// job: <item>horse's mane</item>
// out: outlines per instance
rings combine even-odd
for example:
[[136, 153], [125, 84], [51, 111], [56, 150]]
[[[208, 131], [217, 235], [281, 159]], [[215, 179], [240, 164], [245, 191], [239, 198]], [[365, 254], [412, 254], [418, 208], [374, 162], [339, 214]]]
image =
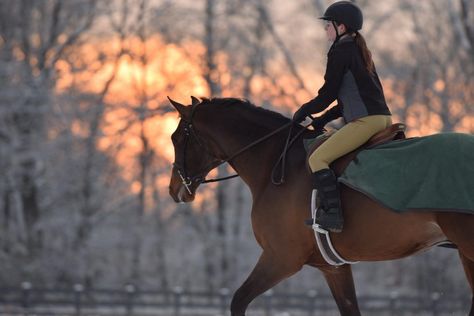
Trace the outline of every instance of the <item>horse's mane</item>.
[[246, 99], [236, 98], [227, 97], [229, 98], [210, 98], [212, 99], [205, 98], [201, 98], [202, 102], [198, 105], [209, 105], [218, 107], [225, 106], [230, 108], [233, 107], [239, 107], [239, 109], [244, 110], [258, 114], [262, 114], [268, 117], [271, 117], [280, 120], [288, 121], [290, 119], [277, 112], [255, 105]]

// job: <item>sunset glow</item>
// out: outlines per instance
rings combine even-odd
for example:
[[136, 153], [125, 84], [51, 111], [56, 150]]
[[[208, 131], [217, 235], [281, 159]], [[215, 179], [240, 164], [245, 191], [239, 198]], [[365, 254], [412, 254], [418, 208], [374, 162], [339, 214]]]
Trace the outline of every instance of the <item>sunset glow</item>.
[[[164, 105], [168, 106], [167, 95], [185, 103], [189, 101], [182, 99], [191, 95], [204, 96], [208, 94], [207, 85], [202, 75], [202, 69], [197, 61], [201, 59], [205, 51], [203, 46], [196, 42], [187, 42], [182, 47], [172, 44], [166, 44], [156, 36], [148, 39], [145, 43], [141, 43], [138, 38], [129, 38], [123, 45], [127, 52], [116, 62], [117, 53], [120, 49], [120, 44], [115, 40], [108, 42], [87, 43], [76, 50], [75, 57], [70, 62], [62, 61], [57, 64], [58, 78], [56, 89], [59, 94], [73, 87], [82, 91], [97, 94], [102, 93], [106, 83], [112, 79], [112, 83], [104, 96], [105, 105], [101, 127], [101, 136], [97, 141], [98, 149], [106, 153], [113, 153], [113, 158], [122, 169], [122, 177], [130, 183], [130, 192], [139, 193], [142, 184], [137, 180], [137, 168], [140, 155], [144, 149], [141, 135], [144, 134], [154, 155], [170, 163], [174, 160], [174, 153], [170, 138], [177, 125], [178, 115], [174, 112], [148, 115], [147, 111], [159, 109]], [[71, 130], [76, 136], [87, 137], [87, 129], [79, 121], [72, 123]], [[166, 188], [169, 180], [169, 173], [164, 177], [160, 177], [156, 180], [162, 188]], [[101, 60], [110, 60], [101, 64]], [[142, 112], [146, 117], [140, 117]]]

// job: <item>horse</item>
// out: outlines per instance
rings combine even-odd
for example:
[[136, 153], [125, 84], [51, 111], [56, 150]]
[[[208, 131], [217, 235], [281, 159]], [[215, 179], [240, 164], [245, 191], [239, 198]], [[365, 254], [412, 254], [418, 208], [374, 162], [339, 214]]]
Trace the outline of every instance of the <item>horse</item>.
[[[270, 180], [273, 168], [284, 146], [291, 120], [279, 113], [258, 107], [245, 100], [230, 98], [199, 99], [192, 97], [192, 104], [184, 105], [170, 99], [181, 118], [177, 127], [171, 138], [174, 146], [175, 157], [168, 191], [175, 202], [184, 203], [193, 201], [196, 190], [210, 171], [223, 162], [229, 163], [250, 189], [252, 200], [251, 219], [255, 238], [262, 249], [261, 255], [247, 279], [235, 292], [232, 298], [230, 308], [232, 316], [244, 316], [249, 304], [258, 296], [299, 271], [306, 265], [319, 269], [323, 274], [341, 315], [360, 315], [351, 268], [348, 264], [334, 266], [327, 263], [316, 246], [314, 231], [303, 223], [310, 213], [309, 208], [312, 189], [310, 175], [306, 166], [306, 153], [302, 141], [296, 141], [288, 151], [286, 162], [287, 177], [282, 185], [274, 185]], [[352, 261], [377, 261], [397, 259], [411, 255], [448, 240], [456, 245], [470, 286], [474, 292], [474, 215], [450, 212], [446, 210], [397, 213], [390, 210], [363, 194], [341, 184], [341, 198], [345, 221], [345, 227], [341, 233], [331, 234], [333, 244], [343, 258]], [[474, 316], [474, 296], [469, 315]], [[304, 127], [294, 125], [296, 131]]]

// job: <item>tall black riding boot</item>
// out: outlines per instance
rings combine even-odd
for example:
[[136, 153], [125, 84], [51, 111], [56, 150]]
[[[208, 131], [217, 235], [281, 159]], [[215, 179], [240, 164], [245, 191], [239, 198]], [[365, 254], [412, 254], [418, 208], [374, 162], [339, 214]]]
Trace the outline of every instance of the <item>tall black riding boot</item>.
[[339, 187], [336, 176], [331, 169], [322, 169], [312, 174], [313, 186], [317, 191], [320, 201], [320, 208], [322, 208], [322, 212], [319, 212], [318, 216], [316, 219], [316, 223], [320, 225], [322, 228], [332, 232], [341, 232], [343, 227], [343, 215], [342, 211], [339, 191]]

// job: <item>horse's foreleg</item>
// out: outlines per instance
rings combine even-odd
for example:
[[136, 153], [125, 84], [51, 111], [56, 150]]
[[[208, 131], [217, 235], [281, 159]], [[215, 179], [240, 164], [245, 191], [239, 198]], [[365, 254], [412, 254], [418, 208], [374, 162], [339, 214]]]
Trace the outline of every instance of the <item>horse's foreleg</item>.
[[350, 265], [343, 265], [341, 266], [333, 266], [317, 267], [322, 271], [338, 307], [341, 315], [360, 315], [359, 307], [358, 306], [352, 273]]
[[459, 252], [464, 269], [468, 280], [472, 290], [472, 301], [469, 316], [474, 316], [474, 261], [473, 261], [468, 258], [460, 251], [461, 252]]
[[255, 267], [247, 279], [235, 293], [232, 299], [231, 306], [231, 316], [244, 316], [248, 305], [258, 296], [274, 286], [282, 280], [292, 275], [301, 269], [303, 265], [302, 263], [288, 263], [288, 257], [279, 257], [269, 254], [264, 251], [260, 257]]

